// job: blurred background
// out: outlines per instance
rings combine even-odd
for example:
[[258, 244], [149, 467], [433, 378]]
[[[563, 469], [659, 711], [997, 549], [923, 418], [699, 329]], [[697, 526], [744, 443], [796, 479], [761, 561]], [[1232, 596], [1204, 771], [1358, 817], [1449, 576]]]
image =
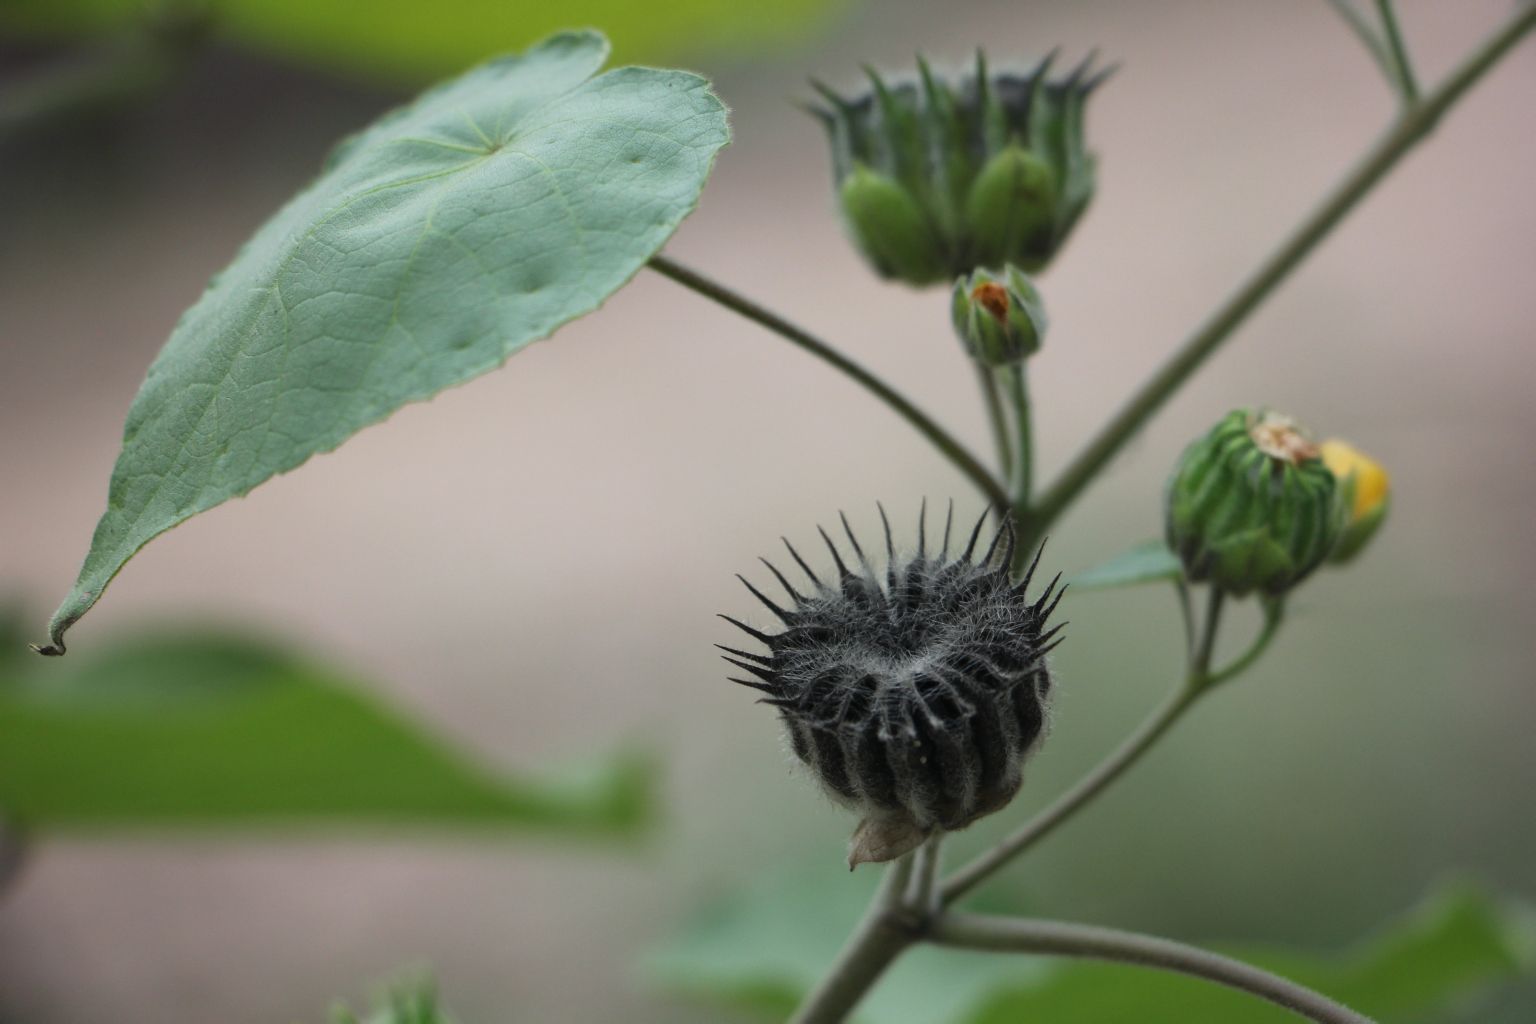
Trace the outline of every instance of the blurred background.
[[[845, 510], [872, 529], [877, 498], [910, 524], [921, 497], [981, 509], [963, 480], [867, 395], [780, 340], [648, 272], [600, 309], [486, 377], [404, 410], [327, 455], [167, 534], [137, 557], [70, 640], [81, 656], [159, 623], [248, 629], [306, 652], [495, 771], [530, 777], [619, 748], [649, 751], [660, 771], [659, 824], [622, 842], [503, 832], [254, 829], [40, 834], [0, 902], [0, 1020], [22, 1022], [319, 1020], [333, 995], [362, 993], [403, 966], [428, 965], [464, 1020], [691, 1022], [737, 1019], [666, 990], [640, 963], [673, 934], [764, 878], [850, 887], [840, 855], [851, 823], [794, 770], [772, 715], [726, 681], [711, 642], [735, 642], [714, 613], [757, 616], [732, 574]], [[663, 17], [621, 3], [461, 3], [311, 3], [298, 21], [239, 12], [142, 103], [0, 139], [0, 599], [21, 603], [30, 640], [73, 578], [101, 509], [129, 401], [176, 318], [253, 229], [313, 174], [330, 144], [437, 76], [570, 23], [606, 29], [621, 60], [678, 64], [706, 73], [731, 109], [735, 139], [669, 251], [832, 339], [908, 392], [981, 451], [988, 443], [973, 377], [950, 332], [945, 295], [883, 285], [866, 271], [835, 223], [821, 129], [794, 107], [811, 75], [852, 87], [860, 61], [905, 69], [915, 50], [957, 64], [982, 42], [995, 62], [1096, 49], [1123, 68], [1092, 100], [1087, 134], [1101, 161], [1097, 199], [1042, 284], [1053, 330], [1032, 369], [1040, 470], [1047, 479], [1388, 124], [1394, 101], [1364, 52], [1325, 3], [1212, 0], [680, 4]], [[1336, 948], [1374, 929], [1451, 876], [1470, 876], [1518, 899], [1536, 897], [1536, 612], [1530, 447], [1536, 254], [1536, 46], [1501, 65], [1158, 417], [1054, 532], [1045, 562], [1070, 574], [1160, 530], [1160, 484], [1182, 445], [1234, 405], [1267, 403], [1361, 446], [1393, 472], [1392, 521], [1358, 564], [1308, 582], [1276, 647], [1254, 672], [1200, 709], [1132, 776], [996, 886], [997, 899], [1064, 916], [1213, 940]], [[1054, 731], [1015, 806], [949, 844], [951, 857], [979, 847], [1090, 767], [1176, 681], [1181, 653], [1176, 606], [1163, 587], [1068, 596]], [[81, 55], [75, 33], [112, 33], [111, 3], [60, 7], [0, 0], [0, 93]], [[1424, 80], [1433, 82], [1511, 10], [1506, 0], [1403, 0], [1401, 11]], [[833, 948], [857, 915], [857, 896], [815, 926]], [[1536, 998], [1505, 996], [1499, 1020], [1531, 1021]], [[1253, 620], [1237, 615], [1227, 630], [1235, 648]]]

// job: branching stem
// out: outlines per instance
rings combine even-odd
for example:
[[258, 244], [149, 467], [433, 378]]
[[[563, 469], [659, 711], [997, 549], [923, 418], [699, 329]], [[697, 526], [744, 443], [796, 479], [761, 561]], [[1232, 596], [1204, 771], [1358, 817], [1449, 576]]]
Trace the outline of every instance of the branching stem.
[[1021, 546], [1029, 548], [1190, 376], [1205, 362], [1400, 160], [1431, 131], [1442, 115], [1536, 25], [1536, 4], [1525, 4], [1431, 92], [1406, 108], [1400, 119], [1365, 155], [1322, 202], [1195, 332], [1068, 465], [1056, 482], [1044, 492], [1025, 521]]
[[1411, 107], [1419, 99], [1419, 89], [1393, 0], [1375, 0], [1384, 27], [1392, 79], [1404, 103]]
[[940, 903], [947, 906], [955, 902], [1027, 849], [1033, 846], [1064, 823], [1129, 769], [1175, 724], [1199, 695], [1199, 689], [1186, 685], [1178, 688], [1114, 751], [1078, 782], [1021, 827], [952, 875], [940, 888]]
[[1287, 979], [1242, 962], [1167, 939], [1074, 923], [1020, 919], [972, 914], [948, 913], [935, 922], [929, 937], [938, 945], [978, 950], [1015, 952], [1084, 958], [1157, 968], [1198, 977], [1263, 998], [1319, 1024], [1371, 1024], [1369, 1018]]
[[1394, 88], [1399, 88], [1399, 81], [1392, 54], [1386, 42], [1364, 12], [1356, 5], [1355, 0], [1328, 0], [1329, 4], [1347, 24], [1380, 68], [1383, 74]]
[[922, 435], [984, 494], [990, 503], [999, 508], [1008, 508], [1008, 496], [1004, 487], [966, 447], [909, 400], [873, 373], [829, 344], [731, 289], [662, 255], [650, 259], [650, 267], [668, 278], [774, 332], [826, 362], [859, 384], [892, 409]]
[[[1367, 1024], [1366, 1019], [1316, 994], [1247, 965], [1162, 940], [1076, 925], [990, 922], [956, 914], [947, 907], [1018, 854], [1055, 829], [1132, 766], [1215, 683], [1248, 667], [1267, 646], [1279, 622], [1275, 613], [1249, 651], [1228, 667], [1211, 674], [1210, 665], [1223, 597], [1213, 593], [1204, 630], [1195, 643], [1186, 681], [1105, 761], [1025, 827], [955, 874], [940, 889], [940, 909], [926, 919], [893, 909], [887, 897], [879, 897], [831, 971], [793, 1019], [791, 1024], [834, 1024], [845, 1020], [875, 981], [906, 947], [926, 936], [948, 944], [1018, 949], [1121, 960], [1182, 971], [1253, 992], [1325, 1024]], [[1536, 25], [1536, 4], [1525, 4], [1431, 93], [1406, 105], [1403, 116], [1303, 221], [1124, 406], [1073, 461], [1020, 522], [1023, 549], [1029, 549], [1148, 420], [1420, 140], [1466, 92]], [[905, 407], [890, 401], [895, 394], [816, 340], [761, 309], [662, 259], [653, 267], [773, 329], [849, 373], [899, 411]], [[971, 459], [968, 473], [1000, 508], [1008, 501], [994, 478]], [[920, 430], [932, 421], [904, 413]], [[937, 427], [923, 431], [943, 449]], [[1334, 4], [1348, 16], [1359, 13], [1342, 2]]]
[[796, 1012], [788, 1024], [836, 1024], [845, 1020], [880, 975], [916, 938], [906, 923], [902, 904], [912, 871], [913, 854], [907, 854], [888, 867], [880, 889], [861, 923], [846, 944], [829, 973]]

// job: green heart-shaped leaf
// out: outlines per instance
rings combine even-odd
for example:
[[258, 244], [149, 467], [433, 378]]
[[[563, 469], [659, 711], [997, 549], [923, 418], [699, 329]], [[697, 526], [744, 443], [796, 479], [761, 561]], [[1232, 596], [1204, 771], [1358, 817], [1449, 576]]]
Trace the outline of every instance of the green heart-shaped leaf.
[[625, 67], [595, 76], [609, 52], [600, 34], [560, 34], [518, 56], [495, 60], [427, 93], [340, 145], [319, 179], [260, 229], [177, 325], [132, 404], [104, 513], [77, 582], [50, 624], [49, 653], [63, 653], [63, 633], [93, 605], [123, 564], [156, 535], [305, 461], [403, 406], [495, 368], [520, 348], [595, 308], [639, 271], [694, 207], [717, 152], [728, 141], [727, 114], [702, 77], [677, 71]]

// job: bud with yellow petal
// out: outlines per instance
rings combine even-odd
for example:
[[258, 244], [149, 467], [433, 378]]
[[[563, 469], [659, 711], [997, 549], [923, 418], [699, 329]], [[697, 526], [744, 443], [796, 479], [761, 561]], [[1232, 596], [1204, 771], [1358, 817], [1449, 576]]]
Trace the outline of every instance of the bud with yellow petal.
[[1169, 545], [1181, 558], [1188, 580], [1206, 581], [1238, 597], [1256, 590], [1271, 597], [1286, 593], [1327, 559], [1343, 531], [1343, 508], [1337, 498], [1338, 483], [1323, 461], [1318, 447], [1289, 418], [1264, 410], [1236, 410], [1184, 452], [1169, 483], [1166, 502], [1166, 534]]
[[1386, 517], [1390, 504], [1390, 477], [1381, 465], [1346, 442], [1338, 439], [1331, 439], [1322, 443], [1320, 450], [1323, 461], [1339, 482], [1341, 502], [1348, 511], [1343, 532], [1329, 559], [1332, 564], [1345, 564], [1357, 556], [1373, 536]]
[[1011, 264], [1000, 273], [979, 269], [956, 280], [952, 303], [952, 320], [958, 336], [970, 355], [983, 364], [995, 367], [1017, 363], [1038, 350], [1048, 322], [1038, 291], [1026, 276]]

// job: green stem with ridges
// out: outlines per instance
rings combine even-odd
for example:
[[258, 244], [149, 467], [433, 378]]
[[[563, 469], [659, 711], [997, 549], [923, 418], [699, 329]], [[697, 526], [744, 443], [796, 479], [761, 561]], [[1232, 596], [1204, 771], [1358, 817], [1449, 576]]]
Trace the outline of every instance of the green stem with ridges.
[[966, 447], [909, 400], [873, 373], [820, 339], [768, 309], [725, 286], [660, 254], [651, 258], [649, 266], [666, 277], [772, 331], [826, 362], [859, 384], [898, 414], [923, 436], [982, 492], [991, 503], [1000, 508], [1008, 507], [1007, 491]]
[[1433, 129], [1439, 118], [1536, 25], [1536, 4], [1528, 4], [1485, 41], [1433, 91], [1405, 109], [1398, 121], [1273, 253], [1267, 258], [1120, 410], [1047, 489], [1025, 519], [1024, 546], [1030, 547], [1160, 408], [1234, 332], [1401, 159]]

